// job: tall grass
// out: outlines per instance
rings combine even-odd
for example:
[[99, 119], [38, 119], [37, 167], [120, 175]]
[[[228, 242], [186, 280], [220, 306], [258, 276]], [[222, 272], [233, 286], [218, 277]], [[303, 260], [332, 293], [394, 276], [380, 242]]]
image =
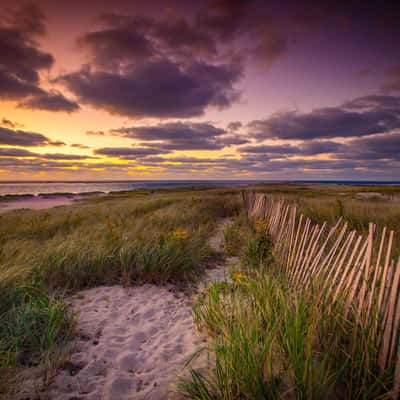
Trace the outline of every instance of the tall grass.
[[[267, 238], [263, 243], [260, 238], [260, 231], [256, 225], [242, 250], [242, 272], [233, 274], [233, 283], [215, 283], [200, 297], [194, 308], [195, 320], [199, 327], [206, 330], [211, 337], [209, 342], [210, 364], [205, 371], [190, 370], [190, 376], [180, 382], [179, 391], [186, 398], [202, 400], [273, 399], [289, 398], [300, 399], [376, 399], [389, 393], [393, 370], [389, 370], [381, 376], [376, 369], [377, 350], [368, 327], [362, 326], [351, 312], [344, 318], [343, 305], [340, 299], [333, 304], [326, 301], [323, 286], [316, 283], [306, 292], [297, 290], [290, 286], [284, 274], [270, 256], [272, 243]], [[256, 251], [268, 256], [260, 259]]]
[[184, 284], [196, 278], [201, 272], [201, 261], [211, 254], [207, 241], [219, 219], [238, 211], [239, 203], [238, 198], [217, 190], [176, 190], [147, 193], [142, 191], [112, 195], [99, 199], [89, 199], [81, 204], [42, 211], [11, 212], [0, 216], [0, 374], [5, 376], [7, 371], [38, 364], [66, 343], [71, 332], [72, 319], [63, 300], [65, 295], [81, 289], [103, 284], [170, 283]]

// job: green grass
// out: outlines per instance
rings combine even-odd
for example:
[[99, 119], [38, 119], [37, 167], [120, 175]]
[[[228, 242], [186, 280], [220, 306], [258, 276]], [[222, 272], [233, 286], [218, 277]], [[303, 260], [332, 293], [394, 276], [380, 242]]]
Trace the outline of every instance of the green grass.
[[345, 319], [341, 300], [334, 304], [325, 301], [325, 293], [317, 283], [306, 292], [298, 291], [290, 287], [285, 276], [274, 262], [272, 256], [272, 244], [268, 238], [261, 240], [259, 227], [255, 226], [241, 250], [241, 274], [233, 275], [233, 283], [221, 282], [211, 285], [204, 294], [200, 295], [194, 307], [195, 320], [200, 329], [206, 330], [210, 337], [208, 348], [210, 364], [205, 370], [190, 370], [189, 376], [179, 382], [179, 391], [185, 398], [201, 400], [276, 399], [286, 398], [303, 399], [375, 399], [385, 395], [390, 391], [394, 371], [389, 368], [383, 376], [376, 371], [377, 348], [371, 336], [369, 327], [361, 326], [352, 314]]
[[247, 237], [251, 234], [252, 228], [249, 222], [247, 217], [246, 212], [242, 211], [229, 225], [227, 225], [224, 231], [224, 236], [225, 248], [227, 255], [232, 256], [237, 256], [241, 254], [242, 249], [246, 243]]
[[63, 301], [54, 297], [48, 296], [34, 287], [28, 287], [20, 286], [7, 294], [6, 299], [3, 293], [0, 326], [0, 359], [2, 365], [11, 367], [16, 365], [29, 366], [37, 364], [41, 359], [42, 354], [65, 342], [70, 336], [72, 322], [67, 312], [66, 307]]
[[[0, 216], [0, 374], [14, 376], [12, 371], [46, 362], [64, 346], [70, 336], [73, 320], [64, 302], [64, 297], [81, 289], [104, 284], [121, 284], [125, 286], [144, 283], [162, 284], [171, 283], [183, 285], [196, 279], [201, 273], [201, 262], [212, 255], [207, 241], [221, 218], [237, 213], [240, 205], [239, 196], [232, 196], [232, 192], [216, 189], [191, 190], [136, 191], [112, 194], [99, 198], [88, 198], [76, 205], [40, 211], [27, 210], [7, 213]], [[10, 389], [8, 385], [0, 391]]]

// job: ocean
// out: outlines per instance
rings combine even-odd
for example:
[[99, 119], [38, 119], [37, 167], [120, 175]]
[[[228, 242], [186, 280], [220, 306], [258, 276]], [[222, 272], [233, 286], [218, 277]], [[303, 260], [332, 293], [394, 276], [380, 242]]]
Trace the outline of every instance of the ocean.
[[[68, 193], [75, 194], [95, 192], [99, 192], [108, 193], [114, 191], [120, 191], [137, 189], [142, 188], [157, 188], [183, 186], [240, 186], [259, 183], [284, 183], [284, 181], [252, 180], [200, 180], [174, 181], [169, 181], [63, 181], [22, 181], [0, 181], [0, 196], [9, 195], [31, 195], [63, 193], [64, 194]], [[341, 184], [364, 185], [381, 185], [385, 184], [392, 185], [400, 185], [399, 181], [338, 181], [289, 181], [292, 183], [323, 184], [321, 183]]]

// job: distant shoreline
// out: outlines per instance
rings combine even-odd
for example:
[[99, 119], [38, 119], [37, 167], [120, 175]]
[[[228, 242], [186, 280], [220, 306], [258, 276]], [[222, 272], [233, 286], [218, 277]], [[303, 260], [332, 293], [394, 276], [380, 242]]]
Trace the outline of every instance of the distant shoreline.
[[181, 180], [159, 181], [135, 181], [130, 181], [0, 181], [0, 203], [6, 201], [12, 201], [37, 197], [53, 197], [62, 196], [66, 197], [71, 196], [85, 196], [107, 194], [112, 192], [127, 191], [138, 189], [149, 189], [166, 188], [190, 186], [238, 186], [267, 184], [324, 184], [331, 185], [380, 186], [400, 186], [400, 181], [375, 181], [339, 180], [262, 180]]

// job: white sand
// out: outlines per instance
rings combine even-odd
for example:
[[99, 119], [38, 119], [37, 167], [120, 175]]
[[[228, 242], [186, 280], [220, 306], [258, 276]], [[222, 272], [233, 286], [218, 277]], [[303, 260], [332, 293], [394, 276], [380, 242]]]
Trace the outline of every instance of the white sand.
[[72, 306], [79, 314], [77, 326], [79, 335], [75, 350], [67, 367], [58, 374], [47, 395], [51, 399], [67, 400], [72, 398], [87, 399], [159, 399], [170, 398], [167, 394], [186, 361], [201, 345], [203, 338], [196, 331], [187, 297], [179, 292], [174, 292], [172, 288], [162, 288], [151, 285], [145, 285], [140, 287], [124, 288], [117, 286], [92, 288], [81, 292], [72, 300]]
[[[75, 295], [70, 302], [72, 309], [77, 315], [77, 328], [78, 336], [74, 351], [69, 361], [57, 375], [46, 393], [39, 393], [39, 399], [72, 400], [126, 400], [154, 400], [179, 398], [173, 390], [186, 362], [200, 349], [205, 347], [206, 338], [196, 330], [191, 311], [191, 300], [187, 295], [173, 287], [160, 287], [152, 285], [144, 285], [139, 287], [124, 288], [120, 286], [104, 286], [82, 291]], [[204, 280], [199, 287], [203, 288], [206, 282], [227, 278], [227, 265], [220, 265], [216, 268], [207, 270]], [[227, 222], [223, 221], [215, 237], [210, 240], [210, 245], [217, 250], [221, 250], [223, 245], [223, 230]], [[199, 358], [195, 366], [205, 366], [205, 351], [204, 356]]]

